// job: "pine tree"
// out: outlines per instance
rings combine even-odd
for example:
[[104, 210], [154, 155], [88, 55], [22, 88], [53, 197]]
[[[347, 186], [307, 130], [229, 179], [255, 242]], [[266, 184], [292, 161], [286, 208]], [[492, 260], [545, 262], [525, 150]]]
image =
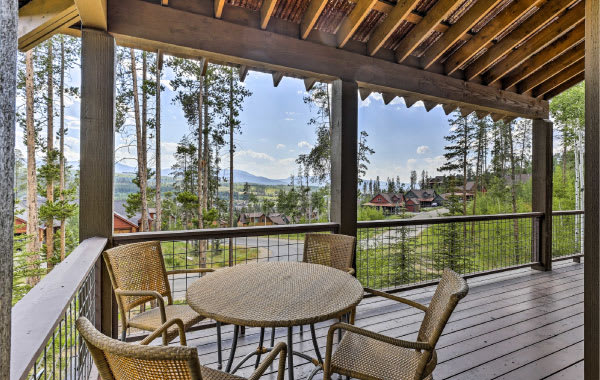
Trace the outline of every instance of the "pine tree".
[[163, 54], [159, 51], [157, 58], [155, 74], [155, 142], [155, 174], [156, 178], [155, 191], [155, 204], [156, 208], [155, 219], [155, 229], [158, 231], [162, 230], [162, 205], [161, 182], [162, 178], [161, 155], [161, 92], [162, 88], [161, 81], [161, 74], [163, 63]]
[[410, 177], [410, 187], [411, 189], [415, 189], [417, 182], [417, 174], [416, 170], [411, 170]]

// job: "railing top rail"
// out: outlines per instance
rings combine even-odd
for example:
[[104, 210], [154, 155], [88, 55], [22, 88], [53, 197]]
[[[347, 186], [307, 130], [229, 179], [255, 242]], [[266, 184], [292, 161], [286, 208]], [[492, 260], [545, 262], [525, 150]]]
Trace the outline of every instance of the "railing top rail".
[[516, 219], [539, 217], [543, 217], [545, 213], [539, 212], [531, 212], [527, 213], [506, 214], [484, 215], [478, 215], [456, 216], [441, 217], [425, 219], [406, 219], [388, 220], [366, 221], [357, 222], [357, 228], [375, 228], [382, 227], [405, 226], [427, 225], [434, 224], [438, 224], [458, 222], [491, 221], [497, 220]]
[[300, 224], [296, 225], [239, 227], [227, 228], [203, 229], [172, 231], [162, 231], [135, 233], [117, 234], [113, 236], [113, 240], [114, 244], [123, 244], [137, 242], [158, 240], [159, 241], [206, 239], [220, 239], [253, 236], [261, 236], [283, 234], [288, 234], [314, 232], [336, 232], [340, 226], [336, 223], [317, 223], [315, 224]]
[[558, 211], [553, 211], [552, 214], [553, 216], [558, 215], [582, 215], [585, 213], [584, 210], [562, 210]]
[[12, 309], [10, 380], [22, 380], [27, 378], [30, 370], [60, 321], [70, 302], [82, 284], [108, 243], [108, 239], [96, 237], [83, 241], [63, 262], [58, 265], [22, 298]]

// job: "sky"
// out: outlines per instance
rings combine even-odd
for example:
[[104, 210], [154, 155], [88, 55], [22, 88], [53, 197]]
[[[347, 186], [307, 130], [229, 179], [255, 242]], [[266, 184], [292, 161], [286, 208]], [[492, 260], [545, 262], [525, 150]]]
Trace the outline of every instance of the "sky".
[[[306, 93], [303, 81], [285, 77], [276, 89], [273, 85], [271, 75], [250, 71], [244, 84], [253, 94], [245, 100], [240, 117], [242, 133], [235, 136], [236, 152], [234, 159], [234, 167], [256, 175], [277, 179], [287, 178], [298, 170], [295, 161], [299, 154], [308, 152], [315, 140], [315, 130], [307, 123], [315, 111], [302, 101]], [[449, 132], [448, 119], [439, 105], [428, 113], [420, 102], [407, 109], [402, 99], [398, 98], [384, 106], [381, 94], [373, 93], [363, 101], [359, 100], [359, 130], [368, 132], [368, 145], [376, 151], [370, 158], [366, 179], [375, 179], [378, 175], [383, 182], [388, 177], [400, 176], [402, 182], [409, 182], [410, 171], [415, 169], [419, 173], [424, 169], [432, 176], [438, 174], [437, 169], [443, 162], [444, 135]], [[162, 81], [165, 86], [162, 96], [162, 155], [163, 169], [171, 167], [175, 161], [173, 155], [182, 136], [191, 132], [178, 104], [172, 102], [175, 95], [169, 83], [174, 74], [167, 69]], [[66, 122], [69, 134], [65, 140], [67, 161], [79, 161], [79, 99], [67, 99]], [[117, 159], [123, 164], [135, 167], [135, 149], [119, 148], [116, 153]], [[17, 130], [17, 147], [25, 154], [22, 129]], [[72, 85], [79, 85], [79, 72], [72, 69], [70, 81]], [[116, 145], [121, 146], [127, 142], [117, 134]], [[226, 169], [228, 160], [223, 159], [222, 166]], [[22, 98], [18, 103], [18, 107], [23, 107]], [[227, 153], [223, 148], [224, 159]]]

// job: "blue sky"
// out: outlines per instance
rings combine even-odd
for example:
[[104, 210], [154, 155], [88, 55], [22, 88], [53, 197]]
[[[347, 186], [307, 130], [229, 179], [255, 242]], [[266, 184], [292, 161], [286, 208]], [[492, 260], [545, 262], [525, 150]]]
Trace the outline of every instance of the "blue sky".
[[[246, 78], [245, 86], [254, 94], [246, 99], [241, 117], [242, 123], [242, 134], [236, 136], [235, 168], [247, 171], [253, 174], [277, 179], [286, 178], [297, 170], [295, 160], [299, 154], [308, 152], [315, 139], [313, 127], [307, 124], [311, 116], [311, 109], [302, 101], [305, 94], [303, 81], [285, 77], [277, 88], [273, 87], [271, 75], [251, 71]], [[402, 182], [408, 182], [410, 170], [427, 170], [430, 175], [435, 175], [443, 160], [444, 135], [449, 131], [447, 117], [439, 106], [427, 113], [420, 102], [408, 110], [401, 98], [397, 98], [388, 105], [384, 105], [380, 94], [373, 94], [359, 105], [359, 130], [366, 130], [369, 135], [368, 143], [375, 151], [366, 178], [374, 178], [378, 175], [383, 179], [400, 175]], [[167, 82], [173, 74], [167, 70], [163, 79], [166, 88], [162, 95], [162, 139], [163, 169], [169, 167], [174, 163], [173, 154], [181, 137], [189, 132], [189, 128], [178, 105], [172, 102], [174, 95]], [[77, 161], [79, 157], [79, 99], [69, 99], [67, 103], [66, 121], [68, 129], [66, 141], [66, 153], [68, 161]], [[118, 149], [117, 157], [124, 164], [135, 167], [135, 149]], [[19, 129], [17, 137], [17, 147], [25, 152], [22, 142], [23, 132]], [[76, 85], [79, 81], [77, 72], [72, 72], [72, 83]], [[117, 136], [117, 146], [127, 143], [121, 136]], [[154, 153], [150, 153], [151, 164], [152, 166]], [[229, 160], [222, 160], [224, 168]], [[227, 155], [224, 148], [222, 155]]]

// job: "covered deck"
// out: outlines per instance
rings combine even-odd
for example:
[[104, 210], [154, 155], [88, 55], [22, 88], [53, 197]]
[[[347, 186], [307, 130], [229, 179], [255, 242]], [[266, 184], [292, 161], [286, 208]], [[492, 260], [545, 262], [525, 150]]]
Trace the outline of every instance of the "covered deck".
[[[470, 292], [457, 307], [444, 331], [437, 348], [438, 364], [434, 373], [437, 380], [450, 379], [472, 380], [491, 379], [578, 379], [583, 377], [583, 263], [563, 262], [557, 263], [553, 272], [540, 272], [526, 268], [469, 279]], [[357, 310], [356, 325], [383, 334], [404, 339], [415, 339], [422, 316], [418, 310], [377, 297], [363, 299]], [[208, 329], [188, 333], [188, 345], [197, 347], [201, 364], [216, 368], [217, 362], [215, 329]], [[257, 348], [259, 336], [259, 328], [249, 328], [239, 341], [236, 353], [236, 362]], [[434, 291], [434, 285], [401, 293], [406, 297], [421, 303], [428, 304]], [[313, 346], [307, 329], [303, 335], [294, 337], [294, 349], [313, 355]], [[306, 378], [315, 367], [299, 359], [296, 363], [296, 379]], [[324, 353], [328, 327], [331, 322], [317, 324], [316, 330], [320, 347]], [[223, 326], [224, 359], [228, 357], [233, 331], [232, 326]], [[254, 360], [250, 360], [238, 373], [242, 375], [249, 375], [254, 368]], [[277, 329], [276, 340], [285, 340], [285, 329]], [[265, 379], [276, 379], [275, 375], [271, 372]], [[314, 378], [321, 378], [321, 373]]]

